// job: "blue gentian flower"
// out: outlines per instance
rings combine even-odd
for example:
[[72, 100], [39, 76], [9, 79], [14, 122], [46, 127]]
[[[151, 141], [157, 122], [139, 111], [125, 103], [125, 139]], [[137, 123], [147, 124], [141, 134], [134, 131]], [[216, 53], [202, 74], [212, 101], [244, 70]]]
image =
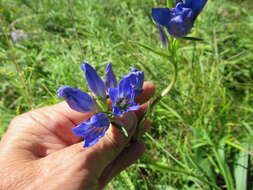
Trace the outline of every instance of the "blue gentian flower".
[[160, 28], [162, 26], [166, 28], [167, 28], [167, 30], [172, 36], [180, 38], [185, 36], [189, 33], [192, 28], [195, 21], [200, 12], [201, 12], [207, 1], [208, 0], [184, 0], [186, 1], [178, 2], [175, 7], [175, 8], [171, 9], [171, 10], [167, 8], [153, 8], [152, 11], [152, 17], [154, 20], [158, 25], [161, 39], [162, 43], [166, 43], [165, 39], [165, 35], [164, 31]]
[[[105, 101], [106, 97], [106, 92], [107, 90], [112, 101], [113, 107], [113, 113], [118, 116], [123, 114], [128, 111], [137, 110], [139, 106], [134, 100], [136, 96], [142, 92], [142, 89], [144, 77], [144, 73], [134, 68], [131, 68], [131, 72], [122, 78], [117, 88], [117, 81], [112, 69], [112, 65], [108, 64], [106, 68], [106, 77], [105, 82], [103, 81], [92, 66], [87, 63], [83, 63], [81, 68], [84, 72], [89, 87], [96, 96], [102, 97]], [[97, 143], [99, 139], [103, 137], [110, 124], [109, 117], [104, 113], [96, 113], [99, 110], [103, 110], [103, 112], [108, 112], [106, 111], [97, 104], [96, 100], [88, 94], [76, 88], [71, 87], [67, 86], [63, 86], [58, 89], [57, 93], [59, 98], [64, 98], [70, 107], [74, 110], [81, 112], [95, 112], [95, 113], [91, 118], [72, 129], [73, 133], [84, 138], [85, 142], [83, 147], [88, 147], [92, 146]], [[102, 102], [105, 104], [106, 101]]]
[[[84, 147], [88, 147], [93, 145], [100, 140], [99, 139], [103, 137], [105, 133], [109, 126], [109, 118], [105, 114], [101, 113], [97, 113], [91, 117], [91, 118], [72, 129], [77, 136], [82, 136], [85, 141]], [[57, 93], [59, 98], [64, 98], [65, 100], [72, 109], [81, 112], [94, 112], [98, 110], [98, 106], [95, 100], [88, 94], [76, 88], [71, 87], [67, 86], [63, 86], [58, 89]], [[89, 88], [91, 89], [94, 94], [105, 99], [106, 97], [106, 89], [105, 85], [103, 81], [92, 66], [87, 63], [83, 63], [81, 67], [85, 74], [88, 84]], [[108, 75], [114, 75], [111, 68]]]
[[[88, 147], [93, 145], [97, 143], [104, 135], [109, 126], [109, 120], [107, 116], [102, 113], [98, 113], [94, 115], [91, 118], [72, 129], [73, 132], [78, 136], [82, 136], [85, 140], [84, 147]], [[70, 107], [74, 110], [80, 112], [94, 112], [96, 109], [96, 104], [94, 99], [86, 93], [76, 88], [65, 86], [63, 86], [59, 88], [58, 93], [58, 97], [60, 98], [64, 98]]]
[[85, 140], [84, 147], [89, 147], [95, 145], [99, 140], [99, 139], [103, 137], [110, 124], [108, 117], [103, 113], [98, 113], [94, 115], [91, 118], [72, 129], [73, 132], [78, 136], [80, 136], [84, 138]]
[[119, 116], [124, 114], [126, 112], [131, 111], [138, 110], [139, 106], [135, 101], [135, 97], [142, 92], [142, 87], [144, 79], [144, 73], [134, 68], [132, 68], [130, 73], [123, 77], [119, 84], [119, 88], [109, 88], [109, 96], [112, 101], [113, 113], [114, 114]]

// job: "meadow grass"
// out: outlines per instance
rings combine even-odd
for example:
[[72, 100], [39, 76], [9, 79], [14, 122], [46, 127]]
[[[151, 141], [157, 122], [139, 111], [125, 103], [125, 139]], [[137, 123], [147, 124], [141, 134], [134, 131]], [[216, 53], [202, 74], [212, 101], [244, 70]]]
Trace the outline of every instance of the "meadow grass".
[[[139, 189], [166, 190], [195, 190], [199, 189], [210, 190], [249, 190], [253, 188], [253, 173], [252, 168], [253, 142], [253, 66], [253, 6], [251, 0], [210, 0], [198, 19], [190, 36], [203, 38], [203, 42], [197, 42], [181, 40], [181, 47], [178, 53], [179, 76], [175, 88], [155, 108], [151, 116], [153, 122], [151, 130], [142, 138], [147, 146], [147, 153], [135, 164], [115, 178], [108, 186], [108, 190], [118, 189], [127, 190]], [[111, 60], [118, 77], [127, 73], [130, 66], [134, 66], [145, 71], [146, 80], [152, 80], [157, 85], [157, 95], [165, 86], [167, 81], [171, 80], [173, 72], [171, 65], [158, 55], [131, 42], [138, 42], [154, 48], [160, 48], [158, 31], [150, 17], [150, 8], [164, 5], [165, 1], [140, 0], [136, 1], [128, 0], [121, 1], [117, 0], [40, 0], [36, 1], [20, 0], [0, 0], [0, 135], [4, 133], [10, 120], [15, 116], [31, 109], [60, 102], [56, 95], [56, 90], [62, 85], [74, 86], [86, 90], [87, 86], [79, 66], [83, 61], [87, 61], [96, 67], [100, 74], [104, 74], [104, 67]], [[28, 37], [13, 43], [10, 38], [10, 32], [20, 29], [28, 33]]]

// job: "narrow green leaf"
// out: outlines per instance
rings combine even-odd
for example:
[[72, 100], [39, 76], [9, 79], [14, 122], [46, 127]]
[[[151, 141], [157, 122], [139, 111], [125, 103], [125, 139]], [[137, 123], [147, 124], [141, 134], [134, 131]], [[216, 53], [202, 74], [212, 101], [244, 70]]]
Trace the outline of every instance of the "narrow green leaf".
[[166, 58], [172, 59], [172, 56], [170, 54], [169, 55], [167, 51], [162, 50], [158, 50], [143, 44], [138, 42], [131, 42], [132, 44], [137, 45], [146, 49], [156, 54]]
[[221, 189], [215, 184], [208, 181], [199, 176], [196, 175], [190, 172], [186, 172], [188, 171], [173, 168], [159, 164], [155, 163], [152, 163], [148, 162], [150, 163], [140, 164], [139, 167], [148, 167], [154, 170], [164, 173], [170, 173], [168, 172], [176, 173], [180, 175], [186, 175], [191, 177], [199, 181], [200, 182], [204, 183], [202, 184], [207, 184], [213, 187], [214, 189], [219, 190]]
[[[236, 190], [247, 190], [247, 175], [248, 169], [249, 155], [248, 153], [244, 151], [240, 151], [238, 154], [238, 157], [235, 163], [235, 168], [234, 173], [236, 185]], [[248, 143], [247, 148], [248, 150], [250, 147], [250, 143]]]
[[119, 129], [126, 137], [128, 137], [128, 133], [126, 129], [125, 130], [124, 126], [122, 126], [116, 123], [115, 121], [111, 121], [112, 125]]
[[120, 126], [119, 129], [126, 137], [128, 137], [128, 133], [126, 129], [122, 126]]
[[253, 137], [253, 131], [251, 127], [248, 123], [244, 122], [242, 122], [242, 124], [245, 128], [250, 136]]
[[167, 105], [169, 104], [166, 104], [162, 101], [160, 101], [161, 105], [165, 108], [172, 114], [176, 117], [181, 121], [184, 122], [184, 120], [177, 111], [172, 108], [169, 106]]
[[203, 41], [203, 39], [202, 38], [192, 37], [184, 37], [182, 38], [186, 40], [197, 41]]

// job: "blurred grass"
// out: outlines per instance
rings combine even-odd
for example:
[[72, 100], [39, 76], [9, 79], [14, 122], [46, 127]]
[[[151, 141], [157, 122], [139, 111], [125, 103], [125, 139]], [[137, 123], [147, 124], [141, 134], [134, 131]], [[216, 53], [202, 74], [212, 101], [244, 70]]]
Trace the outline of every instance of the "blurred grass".
[[[138, 163], [119, 175], [106, 189], [146, 189], [187, 190], [208, 189], [249, 190], [253, 188], [252, 162], [253, 114], [253, 53], [253, 6], [251, 0], [210, 0], [198, 19], [190, 36], [201, 37], [205, 41], [198, 43], [182, 40], [179, 54], [180, 68], [179, 78], [175, 88], [156, 108], [152, 114], [153, 126], [149, 134], [144, 137], [147, 147], [147, 152]], [[165, 5], [165, 1], [145, 0], [132, 1], [102, 0], [95, 1], [91, 0], [40, 0], [36, 1], [20, 0], [1, 0], [0, 8], [0, 134], [4, 133], [10, 119], [19, 114], [34, 108], [59, 102], [56, 96], [56, 91], [60, 85], [68, 85], [86, 89], [86, 83], [79, 68], [83, 60], [91, 62], [102, 75], [106, 63], [112, 61], [118, 77], [126, 73], [129, 66], [135, 66], [145, 71], [146, 79], [154, 81], [159, 92], [164, 86], [164, 82], [172, 77], [172, 68], [160, 57], [148, 51], [129, 42], [138, 42], [153, 47], [159, 47], [159, 37], [158, 32], [150, 17], [150, 7]], [[10, 39], [9, 33], [17, 29], [22, 30], [28, 33], [28, 37], [13, 43]]]

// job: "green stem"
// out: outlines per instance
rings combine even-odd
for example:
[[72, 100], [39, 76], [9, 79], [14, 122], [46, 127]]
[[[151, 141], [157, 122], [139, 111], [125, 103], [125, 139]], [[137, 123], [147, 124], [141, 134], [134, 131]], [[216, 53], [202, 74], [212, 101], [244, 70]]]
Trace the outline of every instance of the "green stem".
[[144, 115], [143, 118], [141, 118], [138, 125], [136, 129], [136, 131], [132, 139], [133, 140], [138, 140], [140, 133], [140, 128], [142, 128], [144, 126], [146, 119], [151, 112], [154, 107], [163, 97], [169, 93], [174, 86], [177, 80], [178, 73], [178, 69], [176, 60], [173, 58], [171, 61], [172, 64], [174, 69], [174, 72], [172, 80], [169, 84], [161, 93], [158, 97], [157, 97], [149, 104], [148, 109]]
[[174, 86], [177, 80], [178, 72], [177, 62], [173, 59], [172, 63], [174, 70], [174, 74], [172, 80], [168, 86], [164, 89], [160, 95], [153, 100], [150, 104], [150, 112], [156, 104], [166, 95], [169, 93]]

